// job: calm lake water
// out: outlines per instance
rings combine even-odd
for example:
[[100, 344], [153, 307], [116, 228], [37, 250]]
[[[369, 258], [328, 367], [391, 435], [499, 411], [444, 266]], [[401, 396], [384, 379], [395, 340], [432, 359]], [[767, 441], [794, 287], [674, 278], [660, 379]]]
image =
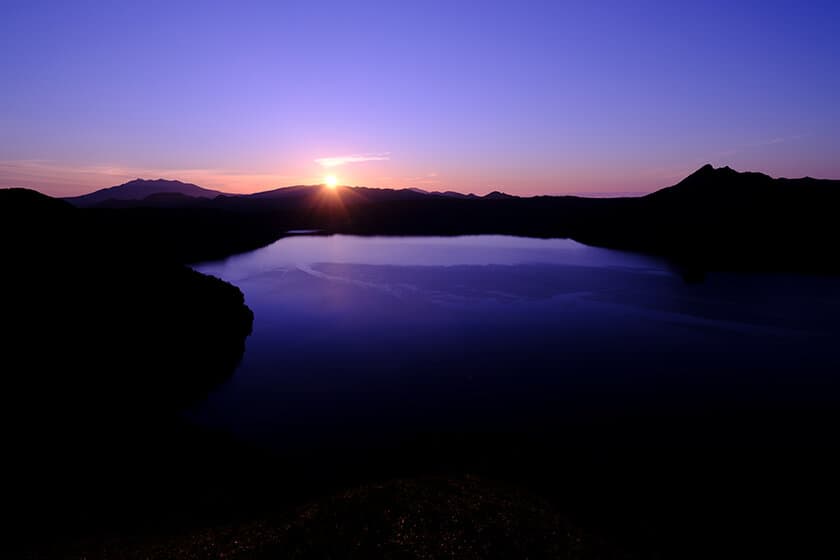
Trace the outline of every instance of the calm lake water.
[[495, 236], [435, 237], [300, 236], [286, 237], [265, 248], [195, 268], [240, 286], [256, 318], [240, 367], [231, 378], [190, 414], [193, 419], [281, 452], [299, 449], [380, 448], [425, 438], [476, 434], [539, 437], [562, 447], [580, 431], [589, 439], [689, 446], [709, 441], [791, 443], [819, 443], [829, 436], [838, 400], [840, 283], [832, 278], [772, 275], [710, 274], [703, 283], [688, 284], [663, 259], [589, 247], [570, 241]]

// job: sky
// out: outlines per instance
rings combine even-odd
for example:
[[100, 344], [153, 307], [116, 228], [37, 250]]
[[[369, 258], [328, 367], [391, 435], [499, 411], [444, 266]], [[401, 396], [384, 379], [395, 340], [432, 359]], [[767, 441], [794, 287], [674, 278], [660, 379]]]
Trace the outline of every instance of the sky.
[[178, 179], [229, 192], [251, 192], [298, 184], [316, 184], [333, 174], [342, 184], [484, 193], [497, 189], [519, 195], [641, 193], [672, 184], [706, 163], [790, 177], [809, 176], [840, 179], [840, 1], [527, 1], [291, 1], [75, 1], [0, 0], [0, 186], [27, 186], [58, 197], [80, 194], [140, 177]]

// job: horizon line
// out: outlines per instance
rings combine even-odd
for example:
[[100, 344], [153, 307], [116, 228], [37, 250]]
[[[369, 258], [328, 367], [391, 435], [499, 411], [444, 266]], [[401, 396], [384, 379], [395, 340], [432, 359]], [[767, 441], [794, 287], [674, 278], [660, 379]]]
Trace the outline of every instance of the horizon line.
[[[840, 179], [821, 178], [808, 175], [797, 177], [774, 176], [761, 171], [738, 171], [727, 165], [716, 167], [707, 163], [688, 173], [674, 183], [662, 185], [643, 190], [625, 191], [617, 190], [550, 192], [534, 194], [512, 194], [505, 190], [511, 187], [487, 187], [487, 192], [466, 192], [457, 190], [457, 187], [448, 188], [444, 186], [431, 190], [415, 186], [396, 187], [392, 186], [378, 186], [341, 184], [337, 186], [345, 188], [357, 188], [400, 191], [405, 190], [428, 194], [438, 194], [453, 193], [464, 196], [484, 197], [496, 192], [519, 198], [531, 198], [544, 196], [553, 197], [561, 197], [566, 196], [588, 198], [631, 198], [640, 197], [677, 184], [684, 179], [707, 167], [717, 170], [722, 169], [730, 169], [739, 173], [755, 173], [765, 175], [773, 179], [784, 179], [788, 180], [807, 179], [835, 181]], [[248, 192], [233, 192], [204, 186], [191, 181], [178, 178], [159, 177], [155, 178], [136, 177], [119, 184], [111, 185], [72, 195], [51, 195], [38, 188], [22, 184], [11, 184], [0, 187], [4, 189], [18, 188], [36, 191], [58, 199], [69, 199], [87, 196], [101, 191], [124, 186], [135, 181], [145, 181], [149, 182], [160, 181], [176, 182], [191, 185], [205, 190], [214, 191], [224, 196], [247, 196], [291, 188], [324, 186], [324, 183], [303, 183], [256, 189]]]

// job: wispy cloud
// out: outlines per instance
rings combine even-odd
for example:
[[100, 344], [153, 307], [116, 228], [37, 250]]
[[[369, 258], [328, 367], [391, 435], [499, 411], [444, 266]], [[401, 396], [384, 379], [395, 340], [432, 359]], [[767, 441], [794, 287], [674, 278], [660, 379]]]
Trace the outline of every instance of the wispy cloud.
[[327, 168], [335, 167], [351, 163], [360, 163], [370, 161], [381, 161], [390, 159], [390, 152], [385, 152], [383, 153], [374, 153], [337, 156], [318, 158], [314, 160], [317, 164]]
[[738, 155], [744, 152], [768, 147], [780, 144], [794, 142], [806, 137], [808, 135], [799, 134], [794, 135], [775, 137], [746, 144], [741, 145], [718, 153], [718, 156], [723, 157], [730, 157]]

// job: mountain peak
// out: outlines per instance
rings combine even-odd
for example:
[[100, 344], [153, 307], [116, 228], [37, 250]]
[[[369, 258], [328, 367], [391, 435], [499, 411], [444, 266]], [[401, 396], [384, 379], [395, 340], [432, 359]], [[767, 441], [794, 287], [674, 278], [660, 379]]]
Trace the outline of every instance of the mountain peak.
[[177, 194], [189, 197], [210, 199], [222, 194], [221, 192], [204, 188], [197, 185], [176, 180], [171, 180], [159, 178], [153, 180], [138, 178], [126, 183], [112, 187], [99, 190], [89, 194], [80, 196], [67, 198], [66, 200], [77, 206], [93, 206], [113, 200], [126, 201], [134, 200], [138, 201], [144, 200], [153, 195], [160, 194]]
[[496, 190], [492, 192], [487, 194], [482, 198], [489, 199], [509, 199], [516, 198], [515, 196]]
[[751, 197], [760, 196], [777, 181], [768, 175], [756, 172], [740, 172], [728, 166], [714, 168], [711, 164], [706, 164], [674, 186], [664, 188], [645, 196], [650, 200], [716, 200], [715, 204], [720, 204], [724, 201], [731, 202], [734, 197]]
[[712, 165], [707, 163], [681, 181], [679, 184], [694, 184], [715, 179], [719, 180], [725, 178], [731, 178], [742, 174], [728, 166], [716, 168]]

